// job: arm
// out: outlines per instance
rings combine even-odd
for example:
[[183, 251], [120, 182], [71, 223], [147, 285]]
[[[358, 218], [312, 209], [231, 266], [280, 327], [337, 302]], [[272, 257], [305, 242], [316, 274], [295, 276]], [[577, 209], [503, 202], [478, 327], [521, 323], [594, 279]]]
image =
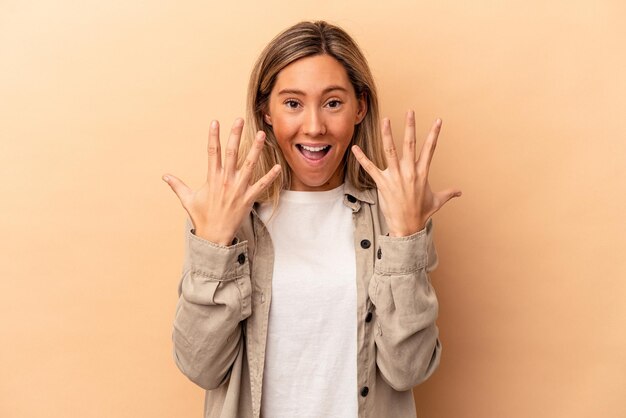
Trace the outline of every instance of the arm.
[[251, 295], [250, 272], [247, 251], [247, 243], [243, 242], [227, 247], [214, 244], [193, 234], [188, 224], [186, 236], [186, 252], [182, 278], [179, 287], [179, 300], [177, 305], [172, 336], [174, 345], [174, 358], [177, 366], [188, 378], [203, 388], [208, 390], [217, 388], [225, 381], [242, 343], [242, 327], [241, 322], [251, 315]]
[[380, 258], [376, 259], [374, 275], [368, 288], [369, 296], [376, 308], [375, 342], [377, 349], [376, 362], [383, 378], [393, 389], [400, 391], [409, 390], [429, 377], [437, 367], [440, 361], [441, 345], [438, 339], [438, 329], [435, 323], [438, 313], [438, 302], [427, 273], [436, 267], [437, 257], [432, 241], [432, 221], [429, 220], [425, 229], [406, 237], [379, 237]]
[[163, 176], [179, 199], [190, 219], [187, 225], [185, 265], [179, 287], [179, 299], [176, 310], [173, 335], [175, 361], [180, 370], [198, 385], [208, 390], [216, 388], [226, 380], [242, 343], [242, 321], [251, 315], [251, 293], [250, 272], [246, 242], [229, 245], [245, 218], [250, 215], [251, 208], [258, 195], [274, 181], [281, 170], [278, 165], [256, 181], [252, 177], [254, 168], [265, 143], [265, 135], [262, 130], [258, 132], [241, 168], [237, 169], [237, 156], [244, 120], [238, 119], [232, 127], [225, 154], [225, 161], [222, 165], [218, 121], [211, 122], [207, 147], [208, 167], [206, 182], [195, 192], [179, 179], [171, 175]]
[[415, 116], [413, 111], [408, 111], [406, 119], [402, 158], [398, 156], [393, 139], [389, 120], [384, 118], [381, 135], [388, 167], [381, 171], [356, 144], [351, 148], [362, 167], [375, 181], [379, 196], [380, 209], [384, 216], [390, 236], [381, 238], [379, 244], [381, 258], [376, 257], [374, 276], [370, 282], [368, 293], [377, 311], [378, 325], [375, 340], [377, 347], [377, 364], [384, 378], [395, 390], [407, 390], [427, 378], [438, 365], [441, 347], [435, 322], [438, 311], [438, 303], [427, 273], [436, 267], [437, 259], [432, 240], [430, 217], [452, 198], [461, 196], [461, 191], [455, 188], [433, 193], [428, 180], [430, 166], [442, 123], [440, 119], [435, 122], [416, 159]]

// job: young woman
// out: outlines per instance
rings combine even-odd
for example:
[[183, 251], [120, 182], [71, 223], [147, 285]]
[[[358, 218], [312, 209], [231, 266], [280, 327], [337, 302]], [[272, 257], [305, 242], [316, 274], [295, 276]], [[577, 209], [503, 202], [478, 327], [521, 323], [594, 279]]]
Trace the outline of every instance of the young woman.
[[416, 413], [411, 389], [431, 375], [439, 363], [441, 347], [436, 324], [438, 302], [427, 273], [436, 267], [437, 259], [432, 240], [432, 214], [461, 192], [455, 189], [432, 193], [427, 176], [442, 121], [437, 120], [417, 156], [414, 112], [407, 113], [401, 157], [394, 146], [389, 120], [384, 118], [380, 129], [376, 88], [366, 60], [353, 39], [341, 29], [325, 22], [303, 22], [286, 29], [266, 46], [252, 72], [248, 91], [247, 132], [240, 145], [244, 124], [241, 118], [233, 124], [222, 159], [218, 121], [211, 122], [208, 144], [208, 180], [195, 192], [171, 174], [164, 176], [188, 213], [187, 248], [174, 324], [173, 338], [175, 363], [191, 380], [206, 390], [205, 417], [243, 418], [252, 417], [414, 417]]

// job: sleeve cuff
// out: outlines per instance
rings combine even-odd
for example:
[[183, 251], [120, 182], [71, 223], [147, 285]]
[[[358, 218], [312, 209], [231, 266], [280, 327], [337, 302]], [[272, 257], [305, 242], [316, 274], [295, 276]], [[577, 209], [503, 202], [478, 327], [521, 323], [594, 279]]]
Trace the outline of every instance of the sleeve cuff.
[[385, 275], [394, 274], [407, 274], [426, 267], [428, 263], [429, 248], [432, 241], [432, 220], [428, 219], [425, 228], [409, 236], [403, 237], [380, 236], [378, 240], [378, 248], [376, 252], [375, 272]]
[[238, 242], [230, 246], [219, 245], [199, 237], [193, 233], [193, 229], [188, 227], [186, 233], [186, 238], [187, 248], [186, 255], [187, 259], [186, 262], [194, 276], [202, 276], [209, 280], [227, 281], [236, 279], [243, 276], [249, 269], [248, 258], [247, 241]]

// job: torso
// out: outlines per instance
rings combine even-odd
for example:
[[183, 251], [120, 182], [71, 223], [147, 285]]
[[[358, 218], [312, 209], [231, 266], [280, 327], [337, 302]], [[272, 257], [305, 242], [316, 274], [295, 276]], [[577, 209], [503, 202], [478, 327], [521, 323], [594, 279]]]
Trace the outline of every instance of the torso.
[[258, 213], [270, 233], [275, 253], [265, 359], [265, 369], [263, 377], [262, 415], [268, 417], [288, 417], [295, 416], [310, 417], [329, 416], [356, 417], [358, 409], [356, 388], [357, 384], [357, 294], [353, 220], [352, 210], [343, 204], [344, 190], [342, 186], [327, 192], [283, 192], [279, 205], [272, 217], [272, 207], [260, 206]]

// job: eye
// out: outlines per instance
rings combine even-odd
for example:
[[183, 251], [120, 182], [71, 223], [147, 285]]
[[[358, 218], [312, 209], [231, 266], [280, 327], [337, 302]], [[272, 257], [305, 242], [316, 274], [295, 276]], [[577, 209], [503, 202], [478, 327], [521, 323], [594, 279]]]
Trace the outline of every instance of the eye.
[[289, 99], [284, 102], [284, 104], [290, 109], [297, 109], [300, 104], [297, 101], [292, 99]]
[[342, 103], [340, 100], [336, 99], [333, 99], [326, 103], [329, 108], [336, 109], [340, 107]]

